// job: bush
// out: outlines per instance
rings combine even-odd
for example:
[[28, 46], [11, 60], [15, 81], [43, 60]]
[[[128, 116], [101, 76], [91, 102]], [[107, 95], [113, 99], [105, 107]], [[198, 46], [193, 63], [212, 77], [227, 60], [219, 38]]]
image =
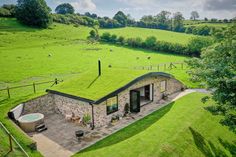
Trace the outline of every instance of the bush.
[[125, 44], [125, 38], [123, 36], [120, 36], [119, 38], [118, 36], [117, 43], [123, 45]]
[[117, 40], [117, 35], [113, 34], [112, 36], [111, 34], [110, 42], [111, 42], [115, 43]]
[[104, 32], [106, 33], [103, 33], [101, 37], [100, 37], [102, 41], [109, 42], [111, 41], [111, 34], [108, 32]]
[[91, 117], [88, 113], [84, 115], [83, 118], [83, 122], [85, 125], [90, 123], [91, 121]]

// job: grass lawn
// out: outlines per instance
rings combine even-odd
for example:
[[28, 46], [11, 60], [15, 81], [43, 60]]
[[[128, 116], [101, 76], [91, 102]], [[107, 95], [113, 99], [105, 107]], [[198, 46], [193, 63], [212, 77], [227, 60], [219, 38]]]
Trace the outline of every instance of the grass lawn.
[[124, 27], [126, 28], [108, 29], [101, 29], [99, 33], [101, 34], [105, 32], [108, 32], [112, 34], [116, 34], [118, 36], [123, 36], [126, 38], [135, 37], [139, 37], [143, 39], [144, 41], [147, 37], [152, 36], [154, 36], [160, 41], [173, 42], [171, 43], [187, 44], [192, 38], [196, 37], [196, 35], [181, 33], [156, 29], [141, 28], [135, 27]]
[[236, 156], [236, 151], [235, 143], [236, 141], [236, 135], [220, 124], [219, 125], [220, 116], [213, 116], [211, 113], [204, 109], [204, 107], [212, 104], [214, 102], [208, 102], [208, 104], [203, 104], [200, 99], [206, 94], [196, 93], [192, 93], [192, 94], [185, 96], [178, 100], [142, 119], [117, 132], [98, 142], [90, 147], [73, 156], [76, 157], [91, 157], [95, 156], [102, 157], [121, 157], [125, 156], [134, 157], [179, 156], [206, 157], [225, 156]]

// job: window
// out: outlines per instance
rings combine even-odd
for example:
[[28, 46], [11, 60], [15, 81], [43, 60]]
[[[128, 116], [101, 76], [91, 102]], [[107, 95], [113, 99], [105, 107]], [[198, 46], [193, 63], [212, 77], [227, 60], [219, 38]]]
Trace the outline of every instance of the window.
[[110, 114], [115, 112], [118, 111], [118, 102], [117, 101], [118, 97], [116, 96], [108, 99], [107, 100], [106, 102], [107, 106], [107, 114]]
[[160, 90], [162, 91], [160, 92], [165, 92], [166, 90], [166, 81], [161, 81], [161, 85], [159, 86], [161, 86]]

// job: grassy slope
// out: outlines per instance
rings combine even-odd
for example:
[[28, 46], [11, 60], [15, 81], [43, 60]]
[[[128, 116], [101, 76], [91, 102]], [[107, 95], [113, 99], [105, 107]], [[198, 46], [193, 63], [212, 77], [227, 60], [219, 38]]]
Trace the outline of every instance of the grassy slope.
[[73, 156], [80, 157], [88, 157], [93, 156], [104, 157], [108, 156], [119, 157], [125, 156], [134, 157], [178, 156], [206, 157], [221, 156], [231, 156], [236, 155], [234, 142], [236, 141], [236, 135], [231, 132], [225, 127], [219, 124], [220, 116], [214, 116], [204, 109], [204, 104], [200, 101], [204, 94], [197, 93], [193, 93], [176, 101], [146, 117], [123, 129], [79, 153]]
[[123, 36], [127, 38], [132, 37], [141, 37], [144, 41], [147, 37], [151, 36], [155, 36], [159, 41], [165, 41], [174, 43], [187, 44], [191, 38], [196, 37], [195, 35], [186, 34], [184, 33], [180, 33], [168, 31], [157, 29], [138, 28], [136, 27], [125, 27], [127, 28], [109, 29], [102, 29], [100, 30], [100, 34], [102, 34], [104, 32], [110, 32], [111, 34], [115, 34], [119, 36]]
[[[72, 26], [58, 24], [54, 24], [50, 29], [43, 30], [26, 27], [21, 25], [14, 19], [0, 19], [0, 88], [11, 86], [20, 85], [35, 82], [46, 81], [51, 80], [57, 77], [65, 81], [69, 78], [74, 77], [83, 73], [92, 72], [96, 73], [97, 59], [101, 58], [104, 71], [105, 70], [109, 70], [108, 65], [112, 63], [112, 77], [118, 72], [120, 72], [124, 67], [126, 72], [128, 67], [143, 65], [158, 64], [172, 61], [173, 62], [183, 61], [186, 57], [172, 55], [159, 53], [154, 53], [150, 51], [140, 50], [100, 44], [88, 44], [86, 40], [85, 40], [90, 30], [89, 28], [85, 27], [76, 28]], [[52, 85], [44, 85], [37, 88], [37, 94], [32, 94], [32, 87], [28, 87], [23, 89], [11, 90], [12, 98], [8, 101], [6, 91], [0, 91], [0, 121], [4, 123], [11, 132], [20, 142], [32, 156], [40, 156], [39, 152], [30, 152], [27, 146], [33, 142], [28, 138], [14, 125], [6, 117], [9, 110], [16, 105], [39, 95], [44, 94], [45, 89]], [[193, 86], [188, 80], [187, 76], [184, 70], [172, 70], [168, 73], [173, 73], [188, 85]], [[52, 55], [52, 57], [48, 57], [48, 53]], [[111, 48], [114, 52], [109, 52]], [[150, 61], [146, 58], [150, 56]], [[139, 60], [135, 59], [139, 56]]]

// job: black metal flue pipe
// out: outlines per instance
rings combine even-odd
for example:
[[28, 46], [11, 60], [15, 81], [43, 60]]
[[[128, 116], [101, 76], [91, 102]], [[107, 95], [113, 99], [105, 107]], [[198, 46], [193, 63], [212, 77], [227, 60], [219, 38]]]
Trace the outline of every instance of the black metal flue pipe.
[[98, 60], [98, 75], [101, 76], [101, 62], [102, 61]]

